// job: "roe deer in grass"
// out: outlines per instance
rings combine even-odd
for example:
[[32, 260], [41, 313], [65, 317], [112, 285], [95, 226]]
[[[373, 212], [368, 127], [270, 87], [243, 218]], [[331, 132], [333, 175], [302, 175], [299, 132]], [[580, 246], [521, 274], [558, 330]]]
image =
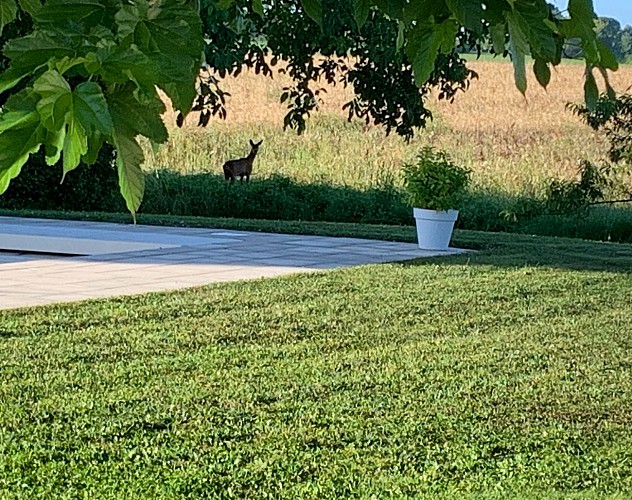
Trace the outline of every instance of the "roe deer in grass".
[[255, 143], [250, 139], [251, 150], [249, 155], [244, 158], [227, 161], [223, 166], [224, 175], [226, 180], [234, 181], [237, 176], [239, 176], [242, 183], [245, 177], [248, 183], [252, 170], [253, 163], [259, 148], [263, 141]]

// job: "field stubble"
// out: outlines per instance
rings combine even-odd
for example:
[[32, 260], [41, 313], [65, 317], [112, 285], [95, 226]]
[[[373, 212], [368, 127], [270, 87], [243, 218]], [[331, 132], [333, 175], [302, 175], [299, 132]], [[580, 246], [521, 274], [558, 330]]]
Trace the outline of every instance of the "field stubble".
[[[580, 159], [599, 161], [604, 157], [606, 145], [601, 138], [565, 108], [568, 102], [582, 102], [583, 67], [565, 63], [555, 71], [548, 90], [541, 89], [531, 75], [526, 99], [514, 86], [512, 68], [509, 63], [497, 61], [472, 61], [469, 65], [480, 77], [452, 103], [430, 98], [428, 103], [435, 120], [409, 143], [394, 135], [387, 136], [382, 128], [367, 125], [357, 119], [348, 123], [341, 106], [352, 98], [352, 89], [322, 85], [327, 91], [319, 111], [310, 118], [307, 131], [299, 137], [295, 132], [281, 130], [286, 107], [277, 101], [284, 87], [289, 83], [287, 77], [278, 73], [271, 79], [246, 71], [237, 78], [227, 78], [222, 83], [229, 94], [227, 120], [214, 119], [206, 129], [195, 127], [196, 117], [191, 115], [182, 129], [175, 128], [172, 112], [167, 117], [172, 133], [170, 141], [155, 154], [148, 151], [147, 170], [168, 169], [182, 174], [203, 173], [220, 173], [223, 161], [247, 154], [249, 138], [265, 140], [253, 172], [256, 177], [266, 178], [277, 173], [305, 183], [318, 182], [362, 188], [401, 183], [399, 168], [403, 162], [412, 160], [421, 147], [430, 145], [447, 150], [454, 160], [471, 168], [475, 187], [495, 189], [514, 194], [536, 194], [548, 178], [575, 178]], [[632, 81], [632, 66], [624, 66], [611, 77], [618, 92], [624, 92]]]

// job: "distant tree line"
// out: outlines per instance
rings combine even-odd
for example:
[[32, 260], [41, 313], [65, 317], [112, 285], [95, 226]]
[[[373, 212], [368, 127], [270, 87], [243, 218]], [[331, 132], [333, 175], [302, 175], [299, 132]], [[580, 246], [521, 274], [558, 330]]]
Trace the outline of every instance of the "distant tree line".
[[599, 39], [603, 41], [612, 51], [617, 58], [619, 62], [625, 62], [632, 63], [632, 26], [628, 25], [623, 28], [617, 20], [612, 18], [602, 17], [597, 20], [597, 31]]
[[[595, 21], [598, 39], [602, 41], [613, 53], [619, 63], [632, 63], [632, 26], [628, 25], [622, 28], [620, 22], [613, 18], [605, 17], [600, 17]], [[564, 48], [564, 56], [568, 58], [582, 58], [581, 40], [577, 39], [568, 39]]]

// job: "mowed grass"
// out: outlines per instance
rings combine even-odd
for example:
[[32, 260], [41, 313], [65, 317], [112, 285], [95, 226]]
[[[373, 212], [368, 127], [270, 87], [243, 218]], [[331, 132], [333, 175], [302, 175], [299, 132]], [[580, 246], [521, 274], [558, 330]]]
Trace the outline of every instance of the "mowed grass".
[[[568, 102], [580, 103], [583, 98], [583, 66], [563, 63], [554, 72], [552, 82], [545, 92], [530, 74], [527, 98], [523, 97], [514, 85], [512, 65], [508, 62], [481, 60], [468, 63], [480, 75], [467, 92], [459, 94], [454, 104], [429, 98], [428, 104], [436, 119], [409, 144], [397, 136], [386, 136], [384, 130], [356, 120], [348, 123], [341, 106], [353, 97], [352, 89], [322, 85], [327, 89], [321, 109], [309, 120], [308, 130], [301, 136], [281, 129], [286, 108], [278, 103], [283, 87], [289, 83], [284, 75], [276, 74], [273, 80], [246, 71], [237, 78], [224, 80], [222, 84], [232, 94], [228, 102], [228, 120], [214, 119], [206, 129], [196, 128], [196, 116], [190, 116], [184, 129], [176, 129], [171, 115], [167, 117], [172, 125], [172, 139], [154, 155], [148, 148], [147, 170], [167, 169], [185, 174], [208, 172], [220, 173], [223, 161], [248, 154], [248, 139], [264, 139], [254, 170], [254, 178], [267, 178], [275, 174], [289, 177], [298, 182], [316, 182], [365, 188], [401, 184], [401, 164], [413, 159], [422, 146], [429, 145], [446, 150], [458, 162], [473, 169], [475, 189], [494, 189], [513, 194], [539, 194], [551, 178], [575, 178], [580, 159], [599, 161], [604, 158], [607, 146], [599, 136], [565, 108]], [[623, 66], [611, 76], [614, 87], [622, 93], [628, 89], [632, 80], [632, 66]]]
[[629, 498], [632, 493], [632, 341], [629, 334], [632, 321], [632, 250], [629, 246], [521, 236], [472, 234], [470, 244], [484, 250], [463, 256], [213, 286], [191, 290], [0, 313], [0, 497], [9, 498], [513, 498]]

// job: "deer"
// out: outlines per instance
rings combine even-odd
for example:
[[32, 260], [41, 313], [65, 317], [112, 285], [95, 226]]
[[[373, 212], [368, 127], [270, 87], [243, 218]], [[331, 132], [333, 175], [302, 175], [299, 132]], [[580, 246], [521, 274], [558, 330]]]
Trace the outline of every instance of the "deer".
[[240, 182], [243, 182], [245, 177], [247, 183], [249, 181], [252, 170], [253, 164], [259, 148], [263, 141], [262, 140], [256, 143], [250, 140], [251, 150], [248, 156], [244, 158], [229, 160], [223, 164], [223, 168], [225, 179], [234, 182], [236, 176], [240, 176]]

